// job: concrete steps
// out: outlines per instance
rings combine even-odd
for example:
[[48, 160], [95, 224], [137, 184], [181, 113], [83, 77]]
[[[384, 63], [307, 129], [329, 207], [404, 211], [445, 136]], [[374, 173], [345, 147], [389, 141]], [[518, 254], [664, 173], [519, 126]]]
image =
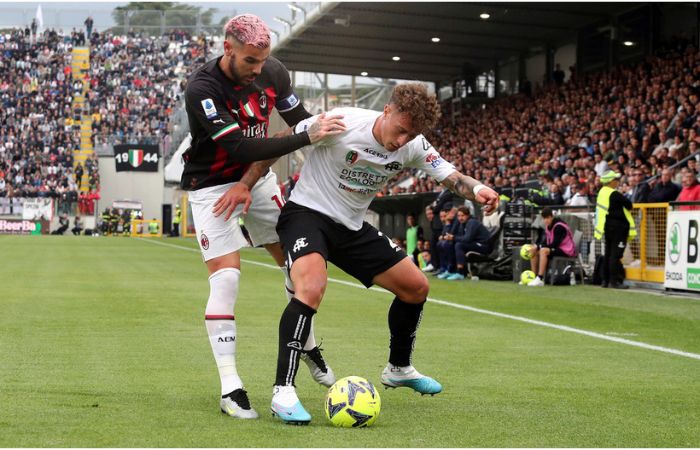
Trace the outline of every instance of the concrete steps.
[[90, 88], [90, 83], [86, 80], [85, 75], [89, 70], [90, 66], [90, 51], [89, 47], [75, 47], [72, 52], [72, 75], [74, 80], [80, 80], [82, 84], [82, 89], [80, 93], [73, 98], [72, 106], [72, 110], [74, 114], [80, 109], [81, 119], [74, 123], [80, 126], [80, 149], [73, 152], [74, 160], [74, 169], [78, 163], [82, 164], [84, 172], [81, 182], [81, 192], [88, 192], [89, 186], [87, 170], [85, 168], [85, 162], [93, 155], [94, 151], [92, 140], [92, 120], [90, 115], [82, 114], [86, 112], [87, 99]]

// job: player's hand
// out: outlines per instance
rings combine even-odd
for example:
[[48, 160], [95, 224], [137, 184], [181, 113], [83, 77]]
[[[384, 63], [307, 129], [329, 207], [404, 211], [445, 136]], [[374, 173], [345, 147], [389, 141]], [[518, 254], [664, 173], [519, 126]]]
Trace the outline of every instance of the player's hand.
[[342, 133], [347, 130], [344, 123], [341, 119], [345, 116], [339, 115], [326, 116], [326, 112], [320, 114], [318, 118], [307, 130], [311, 144], [314, 144], [326, 138], [334, 136]]
[[242, 214], [247, 214], [249, 208], [252, 201], [252, 198], [249, 189], [247, 185], [239, 182], [235, 184], [218, 199], [214, 206], [213, 213], [218, 218], [221, 214], [226, 213], [224, 220], [227, 221], [231, 216], [238, 205], [244, 204]]
[[482, 211], [488, 216], [495, 212], [498, 207], [499, 203], [499, 194], [491, 188], [487, 187], [480, 190], [476, 196], [476, 201], [483, 205]]

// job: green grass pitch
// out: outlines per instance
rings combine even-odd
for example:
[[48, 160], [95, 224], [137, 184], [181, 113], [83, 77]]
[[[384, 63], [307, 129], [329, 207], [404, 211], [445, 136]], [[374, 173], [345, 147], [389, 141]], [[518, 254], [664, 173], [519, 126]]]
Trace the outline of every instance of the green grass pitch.
[[[417, 369], [438, 379], [445, 386], [442, 395], [424, 397], [405, 389], [385, 390], [379, 386], [383, 407], [376, 425], [367, 429], [335, 429], [328, 424], [322, 411], [325, 389], [313, 383], [303, 363], [297, 379], [299, 397], [314, 418], [308, 427], [284, 426], [268, 413], [275, 368], [278, 320], [285, 303], [281, 273], [273, 268], [244, 262], [240, 293], [236, 308], [239, 334], [238, 368], [261, 419], [252, 421], [234, 420], [218, 411], [219, 381], [202, 321], [208, 292], [207, 273], [193, 239], [146, 240], [119, 238], [1, 236], [0, 245], [0, 447], [700, 447], [700, 360], [691, 357], [700, 353], [700, 300], [647, 293], [612, 291], [590, 286], [529, 288], [506, 282], [448, 282], [431, 279], [430, 298], [682, 351], [692, 355], [676, 355], [433, 302], [426, 305], [413, 360]], [[338, 376], [360, 375], [377, 384], [388, 355], [387, 311], [391, 295], [331, 281], [316, 320], [316, 335], [322, 339], [326, 357]], [[272, 259], [261, 250], [245, 249], [243, 259], [271, 265]], [[355, 282], [331, 266], [331, 278]]]

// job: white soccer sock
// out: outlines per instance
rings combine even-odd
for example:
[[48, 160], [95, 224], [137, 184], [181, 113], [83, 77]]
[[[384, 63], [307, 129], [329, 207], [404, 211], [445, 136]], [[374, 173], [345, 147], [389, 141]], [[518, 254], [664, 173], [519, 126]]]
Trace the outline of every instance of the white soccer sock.
[[287, 297], [288, 301], [290, 301], [294, 297], [295, 293], [292, 281], [290, 276], [289, 271], [286, 266], [281, 266], [280, 269], [283, 273], [285, 277], [285, 293]]
[[234, 314], [234, 310], [239, 288], [240, 270], [233, 268], [225, 268], [216, 272], [209, 277], [210, 289], [210, 294], [205, 312], [205, 323], [221, 381], [221, 396], [225, 395], [244, 386], [237, 372], [235, 359], [236, 349], [236, 326]]
[[[288, 268], [285, 266], [281, 266], [280, 269], [283, 273], [285, 277], [285, 292], [289, 302], [294, 297], [295, 293], [292, 281], [289, 272]], [[309, 336], [303, 348], [304, 351], [308, 351], [312, 349], [317, 346], [315, 338], [314, 330], [313, 325], [313, 318], [312, 318], [310, 327], [310, 331]]]

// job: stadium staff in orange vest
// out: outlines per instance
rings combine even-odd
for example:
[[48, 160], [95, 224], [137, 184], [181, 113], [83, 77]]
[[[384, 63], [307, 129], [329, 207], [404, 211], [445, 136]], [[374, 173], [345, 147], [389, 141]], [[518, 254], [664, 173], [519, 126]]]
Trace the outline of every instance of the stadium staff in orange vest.
[[628, 241], [632, 239], [637, 235], [635, 223], [631, 214], [632, 202], [617, 190], [619, 183], [620, 174], [613, 171], [607, 171], [601, 176], [600, 180], [603, 186], [597, 195], [594, 237], [599, 240], [605, 237], [604, 258], [602, 273], [602, 286], [617, 289], [626, 289], [629, 287], [624, 284], [625, 274], [621, 260]]
[[[308, 130], [289, 136], [268, 138], [267, 134], [273, 107], [288, 125], [292, 126], [311, 116], [293, 91], [288, 71], [280, 61], [270, 56], [270, 30], [258, 16], [244, 14], [233, 17], [225, 26], [224, 54], [207, 62], [189, 76], [185, 93], [186, 110], [193, 143], [183, 156], [185, 163], [180, 186], [188, 192], [197, 237], [209, 275], [210, 292], [205, 312], [205, 324], [218, 369], [221, 383], [220, 410], [229, 416], [246, 419], [258, 418], [258, 414], [251, 406], [236, 366], [237, 331], [234, 311], [241, 275], [239, 250], [248, 244], [237, 221], [241, 215], [251, 211], [246, 217], [246, 225], [253, 243], [265, 246], [285, 274], [284, 261], [275, 227], [283, 202], [274, 173], [268, 170], [276, 158], [340, 133], [345, 129], [340, 117], [321, 115]], [[307, 363], [316, 381], [325, 385], [333, 384], [334, 378], [321, 357], [312, 334], [303, 344]], [[293, 294], [293, 285], [287, 280], [286, 287]]]

